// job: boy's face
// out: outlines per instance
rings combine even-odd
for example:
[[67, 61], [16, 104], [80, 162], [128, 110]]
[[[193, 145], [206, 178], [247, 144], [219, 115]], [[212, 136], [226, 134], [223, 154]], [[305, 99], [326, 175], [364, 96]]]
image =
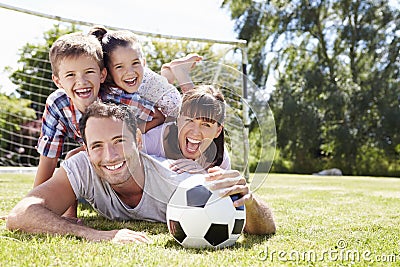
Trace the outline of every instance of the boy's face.
[[145, 61], [140, 55], [139, 50], [129, 46], [127, 47], [119, 46], [110, 54], [110, 60], [108, 68], [115, 84], [119, 87], [125, 91], [129, 93], [137, 92], [140, 85], [143, 79], [143, 76]]
[[57, 76], [53, 74], [52, 78], [57, 87], [65, 90], [67, 95], [70, 97], [73, 103], [81, 112], [85, 111], [87, 107], [97, 99], [101, 83], [105, 80], [107, 73], [106, 69], [101, 70], [95, 59], [87, 56], [80, 56], [76, 57], [72, 57], [64, 58], [59, 64], [59, 71]]

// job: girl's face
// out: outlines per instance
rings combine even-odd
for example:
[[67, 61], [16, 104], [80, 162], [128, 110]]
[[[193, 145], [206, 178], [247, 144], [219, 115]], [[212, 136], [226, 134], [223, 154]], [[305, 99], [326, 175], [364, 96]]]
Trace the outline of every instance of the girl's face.
[[137, 92], [140, 85], [143, 79], [143, 75], [145, 63], [145, 59], [141, 57], [139, 50], [134, 48], [131, 46], [123, 47], [125, 46], [118, 46], [110, 55], [110, 60], [109, 64], [108, 69], [115, 84], [119, 87], [125, 91], [129, 93]]
[[192, 118], [185, 116], [180, 115], [177, 120], [178, 130], [178, 140], [181, 152], [185, 158], [192, 159], [194, 160], [199, 159], [202, 154], [210, 145], [215, 137], [216, 139], [224, 128], [216, 122], [212, 123], [207, 121], [200, 118]]

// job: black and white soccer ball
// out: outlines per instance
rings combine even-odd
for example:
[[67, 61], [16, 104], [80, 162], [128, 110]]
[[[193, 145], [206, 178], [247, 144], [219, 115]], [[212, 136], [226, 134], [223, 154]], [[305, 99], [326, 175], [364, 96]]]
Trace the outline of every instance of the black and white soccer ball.
[[183, 246], [189, 248], [221, 248], [234, 245], [241, 234], [245, 224], [246, 216], [244, 206], [234, 207], [233, 203], [238, 197], [237, 195], [221, 197], [217, 191], [213, 191], [209, 189], [203, 175], [194, 175], [179, 184], [176, 190], [171, 197], [167, 206], [166, 217], [169, 231], [177, 242]]

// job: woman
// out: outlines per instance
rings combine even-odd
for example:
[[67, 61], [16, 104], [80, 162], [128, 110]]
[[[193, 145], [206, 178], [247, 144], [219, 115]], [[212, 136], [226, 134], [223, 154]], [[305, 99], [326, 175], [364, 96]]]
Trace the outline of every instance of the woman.
[[196, 172], [192, 168], [197, 165], [196, 170], [203, 169], [208, 169], [211, 167], [218, 166], [223, 169], [231, 169], [229, 156], [224, 146], [224, 132], [223, 125], [225, 118], [225, 102], [222, 93], [217, 90], [212, 86], [208, 85], [200, 85], [191, 90], [187, 91], [183, 96], [181, 105], [178, 117], [175, 122], [165, 123], [151, 130], [147, 133], [143, 135], [143, 152], [148, 154], [175, 160], [172, 168], [177, 171], [191, 171]]

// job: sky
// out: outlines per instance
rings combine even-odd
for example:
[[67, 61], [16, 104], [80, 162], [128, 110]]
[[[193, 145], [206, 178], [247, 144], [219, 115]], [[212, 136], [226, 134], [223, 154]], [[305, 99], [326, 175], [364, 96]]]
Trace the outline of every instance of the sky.
[[[222, 0], [114, 0], [110, 1], [98, 0], [59, 0], [55, 1], [47, 0], [35, 0], [31, 1], [21, 0], [0, 0], [0, 4], [12, 6], [55, 16], [98, 24], [129, 29], [139, 31], [178, 36], [213, 39], [229, 41], [235, 40], [234, 23], [230, 18], [228, 11], [220, 8]], [[5, 66], [17, 67], [18, 49], [28, 42], [33, 43], [40, 43], [44, 32], [52, 28], [54, 21], [6, 9], [0, 7], [0, 18], [2, 39], [0, 43], [0, 92], [6, 91], [12, 85], [3, 71]]]

